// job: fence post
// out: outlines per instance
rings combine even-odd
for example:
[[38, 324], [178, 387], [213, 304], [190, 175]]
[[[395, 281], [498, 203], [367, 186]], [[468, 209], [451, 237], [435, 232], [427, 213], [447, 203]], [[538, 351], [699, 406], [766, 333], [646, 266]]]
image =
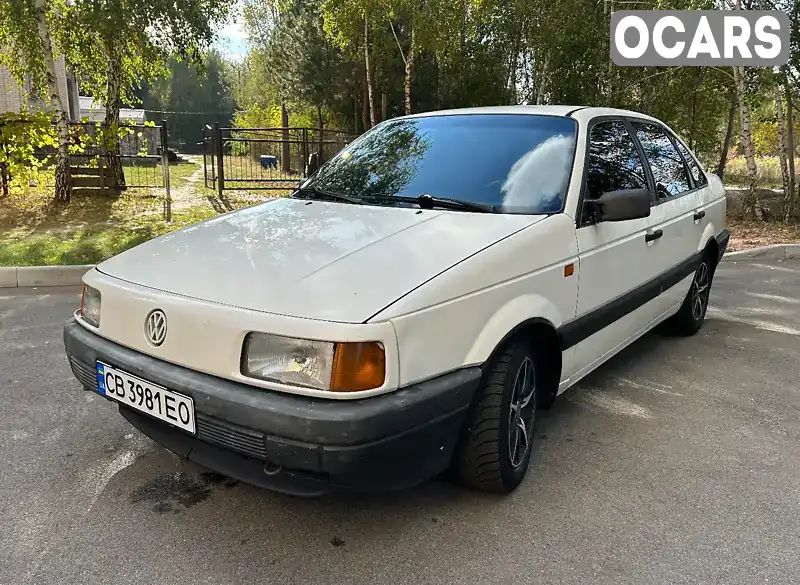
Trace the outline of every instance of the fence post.
[[[209, 187], [208, 182], [208, 159], [209, 155], [208, 148], [208, 143], [207, 130], [211, 128], [207, 124], [203, 127], [202, 134], [202, 147], [203, 161], [204, 181], [204, 185], [207, 189]], [[212, 177], [213, 175], [213, 166], [212, 168]]]
[[308, 132], [306, 128], [302, 128], [302, 154], [303, 160], [301, 170], [301, 176], [306, 177], [309, 158], [309, 145]]
[[101, 196], [106, 196], [105, 165], [105, 160], [104, 162], [105, 155], [101, 154], [98, 157], [98, 166], [100, 186], [100, 190]]
[[160, 130], [160, 138], [162, 154], [162, 165], [163, 179], [165, 190], [165, 214], [167, 223], [171, 223], [172, 218], [170, 182], [169, 159], [167, 143], [168, 136], [166, 120], [162, 120]]
[[3, 137], [3, 131], [5, 124], [0, 121], [0, 146], [3, 154], [2, 163], [0, 163], [0, 193], [4, 197], [8, 197], [9, 188], [9, 184], [7, 168], [8, 168], [7, 155], [7, 151], [4, 138]]
[[222, 198], [224, 187], [224, 169], [222, 131], [218, 123], [214, 124], [217, 164], [217, 186], [218, 196]]

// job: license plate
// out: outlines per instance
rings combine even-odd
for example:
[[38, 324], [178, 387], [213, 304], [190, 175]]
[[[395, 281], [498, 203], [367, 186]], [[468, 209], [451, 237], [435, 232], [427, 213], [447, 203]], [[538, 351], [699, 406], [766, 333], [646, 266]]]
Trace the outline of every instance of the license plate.
[[101, 362], [97, 361], [96, 366], [99, 394], [158, 419], [166, 423], [194, 434], [195, 430], [195, 412], [192, 398], [169, 390]]

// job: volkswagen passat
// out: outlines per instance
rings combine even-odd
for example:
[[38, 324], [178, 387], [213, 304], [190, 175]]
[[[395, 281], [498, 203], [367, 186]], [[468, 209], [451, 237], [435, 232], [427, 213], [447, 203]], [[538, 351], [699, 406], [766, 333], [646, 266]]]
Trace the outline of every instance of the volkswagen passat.
[[386, 121], [363, 135], [322, 166], [291, 195], [230, 213], [157, 238], [105, 261], [86, 274], [81, 308], [64, 328], [65, 347], [74, 374], [85, 387], [111, 400], [130, 423], [171, 451], [211, 469], [252, 484], [293, 494], [314, 495], [336, 488], [379, 490], [409, 486], [449, 469], [463, 484], [486, 491], [509, 492], [521, 482], [529, 465], [537, 409], [550, 407], [557, 395], [662, 321], [681, 334], [694, 334], [703, 323], [715, 268], [727, 245], [725, 190], [717, 177], [706, 173], [682, 140], [663, 123], [632, 111], [555, 106], [482, 108], [431, 113]]

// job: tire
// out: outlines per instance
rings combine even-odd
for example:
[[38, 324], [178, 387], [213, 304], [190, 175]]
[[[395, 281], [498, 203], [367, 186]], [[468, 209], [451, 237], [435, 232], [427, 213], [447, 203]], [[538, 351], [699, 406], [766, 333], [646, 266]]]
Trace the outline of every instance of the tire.
[[705, 253], [696, 269], [692, 283], [684, 301], [679, 310], [668, 322], [670, 331], [675, 334], [685, 336], [691, 336], [697, 333], [702, 327], [707, 310], [711, 286], [715, 267], [709, 254]]
[[[538, 374], [543, 371], [541, 360], [528, 344], [518, 340], [510, 343], [501, 350], [487, 366], [476, 400], [471, 410], [454, 459], [454, 470], [458, 482], [468, 487], [482, 491], [500, 493], [510, 493], [521, 483], [529, 466], [532, 440], [535, 435], [536, 398]], [[525, 383], [526, 373], [530, 382]]]

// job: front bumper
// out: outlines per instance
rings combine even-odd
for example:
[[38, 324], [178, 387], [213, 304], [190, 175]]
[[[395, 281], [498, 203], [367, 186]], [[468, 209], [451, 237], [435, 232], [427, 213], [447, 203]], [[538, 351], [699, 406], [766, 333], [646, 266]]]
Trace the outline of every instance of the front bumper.
[[212, 470], [253, 485], [295, 495], [317, 496], [335, 488], [375, 491], [405, 488], [426, 480], [445, 470], [449, 465], [468, 408], [481, 377], [480, 367], [467, 368], [384, 395], [356, 400], [330, 400], [278, 393], [211, 376], [149, 357], [105, 339], [82, 327], [73, 317], [64, 328], [64, 344], [74, 375], [88, 390], [97, 390], [95, 363], [97, 359], [194, 399], [198, 433], [194, 436], [120, 405], [120, 413], [142, 432], [171, 451]]

